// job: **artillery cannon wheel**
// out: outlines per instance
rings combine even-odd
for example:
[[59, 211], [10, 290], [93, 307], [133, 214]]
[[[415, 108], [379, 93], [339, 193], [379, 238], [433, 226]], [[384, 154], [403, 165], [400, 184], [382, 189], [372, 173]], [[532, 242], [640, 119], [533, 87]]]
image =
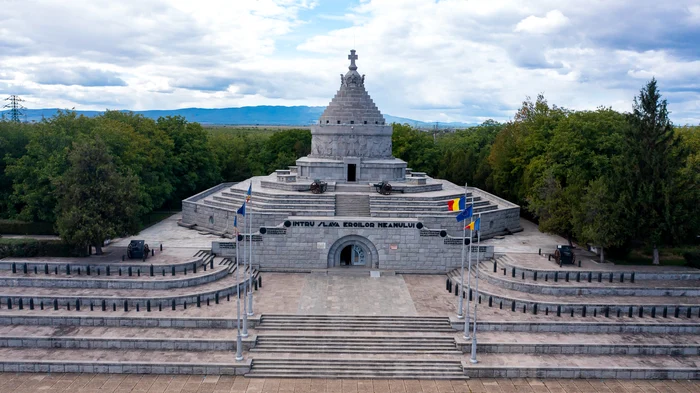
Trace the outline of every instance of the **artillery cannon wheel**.
[[310, 185], [310, 189], [312, 193], [317, 194], [321, 194], [325, 192], [327, 188], [327, 183], [322, 181], [315, 181]]
[[392, 191], [392, 188], [391, 184], [387, 183], [383, 183], [379, 190], [381, 194], [386, 195], [390, 195]]

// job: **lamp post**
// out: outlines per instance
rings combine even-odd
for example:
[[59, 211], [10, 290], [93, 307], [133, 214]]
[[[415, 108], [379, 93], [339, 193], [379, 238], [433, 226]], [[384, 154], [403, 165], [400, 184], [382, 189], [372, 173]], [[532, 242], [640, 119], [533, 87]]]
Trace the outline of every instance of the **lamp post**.
[[237, 330], [236, 353], [236, 361], [243, 361], [242, 348], [241, 323], [241, 315], [240, 282], [239, 255], [238, 238], [239, 234], [236, 230], [236, 277], [237, 289], [236, 293], [237, 299]]
[[[460, 285], [458, 289], [464, 292], [463, 287], [464, 289], [464, 270], [465, 248], [464, 240], [462, 245], [461, 262], [461, 276]], [[462, 293], [458, 294], [458, 298], [457, 317], [460, 319], [464, 318], [463, 309], [463, 298]], [[465, 181], [465, 191], [464, 189], [465, 204], [466, 206], [467, 190], [467, 184]], [[466, 238], [466, 228], [463, 228], [463, 239]]]
[[[477, 253], [475, 285], [475, 297], [474, 308], [472, 340], [471, 351], [471, 355], [470, 362], [474, 364], [478, 362], [476, 357], [477, 343], [477, 314], [479, 291], [478, 293], [479, 274], [480, 252], [480, 233], [481, 231], [479, 227], [477, 234]], [[478, 219], [480, 223], [480, 213]]]

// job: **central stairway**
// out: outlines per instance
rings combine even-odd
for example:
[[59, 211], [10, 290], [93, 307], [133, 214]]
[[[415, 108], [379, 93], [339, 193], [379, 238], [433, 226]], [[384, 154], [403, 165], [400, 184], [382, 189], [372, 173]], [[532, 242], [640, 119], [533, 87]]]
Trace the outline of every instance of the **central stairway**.
[[346, 216], [371, 217], [370, 212], [369, 195], [353, 194], [336, 194], [335, 209], [336, 207], [335, 216]]
[[248, 377], [287, 378], [344, 378], [465, 379], [462, 362], [463, 353], [457, 346], [449, 318], [445, 317], [318, 315], [262, 315], [256, 328], [257, 336], [254, 345], [250, 350], [252, 362]]

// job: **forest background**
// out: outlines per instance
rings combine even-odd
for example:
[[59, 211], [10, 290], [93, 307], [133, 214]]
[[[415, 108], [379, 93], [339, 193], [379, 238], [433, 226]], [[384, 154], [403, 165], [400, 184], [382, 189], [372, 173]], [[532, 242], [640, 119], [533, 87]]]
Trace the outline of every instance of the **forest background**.
[[[537, 223], [542, 231], [558, 234], [581, 244], [590, 244], [609, 251], [608, 256], [621, 263], [696, 263], [700, 227], [700, 126], [674, 126], [669, 120], [667, 107], [659, 92], [655, 79], [641, 89], [630, 112], [623, 113], [602, 107], [592, 111], [575, 111], [549, 104], [543, 96], [525, 100], [511, 121], [501, 123], [489, 120], [478, 126], [451, 132], [419, 130], [405, 124], [393, 124], [393, 155], [408, 162], [409, 167], [455, 183], [478, 187], [522, 206], [521, 215]], [[38, 123], [0, 122], [0, 233], [57, 234], [74, 246], [95, 245], [106, 239], [135, 233], [160, 212], [178, 210], [181, 200], [224, 181], [236, 182], [284, 168], [310, 152], [311, 136], [307, 129], [204, 127], [180, 117], [162, 117], [154, 121], [128, 112], [110, 111], [95, 117], [78, 116], [68, 110]]]

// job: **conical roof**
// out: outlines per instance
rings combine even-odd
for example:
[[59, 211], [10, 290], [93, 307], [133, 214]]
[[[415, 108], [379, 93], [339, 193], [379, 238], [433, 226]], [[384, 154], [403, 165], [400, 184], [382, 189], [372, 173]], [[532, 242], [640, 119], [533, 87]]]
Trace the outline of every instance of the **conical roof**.
[[365, 89], [364, 84], [365, 76], [358, 73], [355, 61], [358, 57], [354, 48], [348, 57], [351, 62], [349, 70], [345, 75], [341, 74], [341, 84], [340, 88], [321, 116], [319, 123], [321, 125], [354, 124], [381, 125], [385, 125], [385, 119]]

